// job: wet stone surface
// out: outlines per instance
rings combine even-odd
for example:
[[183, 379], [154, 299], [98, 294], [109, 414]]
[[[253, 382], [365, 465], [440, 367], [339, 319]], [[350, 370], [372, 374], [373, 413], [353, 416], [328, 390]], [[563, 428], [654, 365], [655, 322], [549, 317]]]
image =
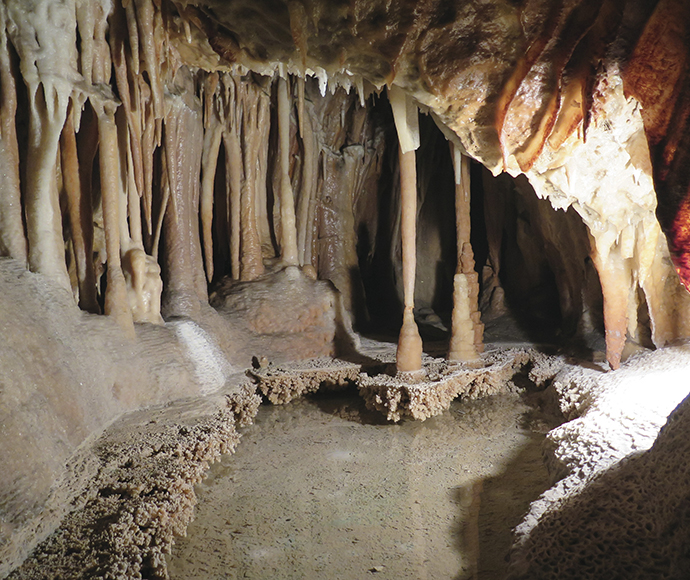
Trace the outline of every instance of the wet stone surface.
[[549, 486], [549, 479], [540, 454], [544, 433], [555, 421], [525, 403], [518, 394], [508, 393], [481, 400], [452, 402], [451, 410], [424, 422], [387, 423], [350, 392], [298, 400], [286, 406], [262, 406], [253, 426], [246, 428], [236, 454], [225, 456], [197, 488], [199, 504], [186, 538], [178, 538], [168, 561], [171, 579], [285, 578], [423, 578], [496, 579], [504, 576], [512, 528], [519, 523], [531, 501]]

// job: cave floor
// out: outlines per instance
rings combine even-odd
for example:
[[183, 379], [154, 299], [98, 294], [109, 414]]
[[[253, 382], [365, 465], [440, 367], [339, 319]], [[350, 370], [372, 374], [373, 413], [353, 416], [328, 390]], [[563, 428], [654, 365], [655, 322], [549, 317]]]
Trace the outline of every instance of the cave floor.
[[199, 503], [186, 538], [178, 538], [168, 562], [171, 579], [292, 578], [322, 578], [499, 579], [505, 575], [512, 528], [520, 522], [530, 502], [551, 485], [540, 454], [544, 434], [558, 422], [521, 394], [508, 392], [481, 400], [454, 401], [449, 411], [422, 422], [387, 423], [378, 413], [368, 411], [354, 390], [341, 393], [318, 394], [283, 406], [262, 405], [253, 426], [245, 428], [238, 450], [212, 467], [207, 478], [197, 488]]

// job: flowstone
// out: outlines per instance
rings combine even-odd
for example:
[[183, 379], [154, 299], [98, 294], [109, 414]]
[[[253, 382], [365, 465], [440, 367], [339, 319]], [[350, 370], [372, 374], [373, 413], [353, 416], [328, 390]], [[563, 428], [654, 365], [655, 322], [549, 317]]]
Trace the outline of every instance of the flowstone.
[[257, 368], [249, 370], [248, 374], [255, 379], [262, 394], [273, 404], [285, 404], [298, 397], [324, 389], [339, 389], [355, 383], [360, 373], [360, 365], [327, 357], [275, 366], [269, 363], [262, 366], [260, 361]]
[[422, 421], [448, 409], [452, 401], [457, 397], [478, 398], [497, 394], [513, 386], [512, 379], [517, 373], [526, 372], [530, 381], [539, 386], [545, 385], [558, 371], [562, 365], [559, 358], [546, 355], [530, 348], [495, 349], [481, 355], [478, 361], [467, 363], [454, 362], [426, 357], [421, 373], [378, 374], [374, 377], [362, 372], [357, 383], [360, 394], [365, 400], [368, 407], [384, 413], [388, 420], [397, 422], [406, 417]]
[[164, 555], [170, 552], [174, 535], [183, 535], [192, 518], [196, 497], [194, 486], [200, 482], [211, 463], [234, 450], [240, 439], [235, 427], [251, 423], [261, 401], [250, 385], [244, 384], [227, 393], [179, 401], [164, 407], [133, 412], [119, 420], [82, 455], [97, 463], [97, 474], [73, 501], [72, 511], [64, 520], [56, 532], [38, 546], [25, 562], [7, 577], [13, 580], [56, 578], [108, 578], [127, 579], [168, 577]]

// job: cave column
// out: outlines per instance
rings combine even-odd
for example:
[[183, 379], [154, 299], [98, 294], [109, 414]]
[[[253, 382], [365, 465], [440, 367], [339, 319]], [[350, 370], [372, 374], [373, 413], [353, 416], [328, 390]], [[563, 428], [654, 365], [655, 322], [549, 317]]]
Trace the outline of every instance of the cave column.
[[237, 81], [228, 73], [224, 73], [221, 78], [225, 124], [223, 131], [223, 140], [225, 152], [226, 192], [229, 210], [229, 244], [231, 264], [231, 275], [234, 280], [240, 279], [241, 233], [242, 223], [241, 216], [243, 169], [242, 151], [240, 140], [242, 117], [241, 102], [237, 97]]
[[134, 335], [133, 319], [128, 303], [126, 283], [121, 263], [120, 199], [121, 195], [120, 184], [120, 170], [117, 128], [115, 121], [115, 110], [118, 106], [115, 102], [93, 97], [91, 101], [98, 118], [99, 141], [99, 160], [105, 241], [107, 257], [107, 286], [105, 296], [104, 313], [113, 317], [128, 334]]
[[164, 129], [164, 150], [170, 199], [169, 207], [164, 208], [164, 265], [167, 276], [163, 294], [163, 304], [164, 316], [194, 315], [199, 312], [200, 304], [208, 301], [206, 275], [204, 271], [199, 226], [199, 214], [202, 153], [204, 141], [203, 120], [201, 108], [198, 102], [185, 99], [169, 92], [166, 96], [167, 104]]
[[278, 116], [280, 152], [280, 205], [281, 227], [281, 260], [285, 266], [299, 266], [294, 198], [289, 174], [290, 164], [290, 118], [291, 102], [288, 89], [288, 81], [283, 78], [278, 78]]
[[[56, 176], [60, 137], [67, 115], [67, 109], [74, 85], [78, 81], [77, 68], [77, 40], [74, 2], [56, 2], [49, 0], [22, 1], [18, 0], [6, 0], [2, 5], [2, 20], [8, 36], [17, 53], [20, 72], [28, 91], [28, 140], [26, 146], [25, 184], [23, 188], [28, 248], [28, 262], [31, 270], [45, 275], [71, 293], [71, 282], [66, 266], [61, 214]], [[10, 85], [4, 86], [8, 77], [2, 78], [3, 91], [12, 89]], [[12, 211], [15, 229], [19, 226], [16, 220], [16, 210]], [[21, 255], [22, 251], [20, 247], [12, 251]], [[6, 60], [2, 66], [7, 71]], [[49, 14], [49, 25], [45, 26]]]
[[79, 293], [79, 307], [93, 313], [99, 313], [99, 306], [97, 300], [96, 279], [93, 262], [93, 211], [90, 190], [86, 192], [82, 191], [81, 172], [73, 117], [76, 110], [71, 106], [62, 132], [60, 145], [63, 182], [67, 198], [67, 203], [70, 219], [70, 231], [75, 258]]
[[242, 126], [238, 134], [242, 135], [243, 141], [241, 147], [244, 179], [241, 186], [240, 207], [240, 280], [247, 281], [253, 280], [264, 274], [261, 244], [257, 219], [256, 202], [258, 181], [260, 173], [259, 158], [261, 154], [261, 147], [265, 144], [262, 140], [262, 126], [268, 122], [268, 104], [262, 97], [261, 91], [247, 83], [240, 83], [241, 91], [237, 96], [237, 100], [242, 112]]
[[403, 322], [399, 337], [396, 358], [397, 372], [413, 372], [422, 370], [422, 341], [414, 317], [414, 297], [416, 266], [416, 224], [417, 202], [416, 173], [416, 150], [420, 145], [417, 107], [407, 95], [398, 87], [390, 86], [389, 96], [399, 140], [400, 177], [401, 189], [401, 227], [404, 303]]
[[621, 255], [620, 249], [615, 242], [611, 243], [608, 236], [600, 234], [591, 238], [592, 259], [598, 273], [602, 290], [606, 348], [606, 357], [610, 367], [614, 370], [619, 368], [627, 336], [631, 279], [630, 269]]
[[474, 267], [474, 258], [470, 240], [470, 158], [462, 153], [458, 147], [450, 143], [455, 173], [455, 197], [457, 240], [457, 264], [454, 279], [452, 327], [448, 356], [449, 361], [465, 361], [476, 360], [482, 349], [483, 328], [478, 307], [478, 298], [479, 288], [478, 275]]

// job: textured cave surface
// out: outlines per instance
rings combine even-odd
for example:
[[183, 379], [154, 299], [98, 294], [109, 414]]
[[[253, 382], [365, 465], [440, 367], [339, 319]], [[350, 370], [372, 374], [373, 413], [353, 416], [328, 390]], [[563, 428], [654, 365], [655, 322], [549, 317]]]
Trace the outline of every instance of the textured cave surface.
[[[683, 402], [690, 330], [690, 175], [688, 161], [690, 8], [680, 1], [474, 0], [465, 3], [373, 0], [334, 1], [1, 0], [0, 16], [0, 461], [0, 577], [167, 577], [165, 555], [192, 518], [196, 485], [218, 457], [232, 451], [263, 398], [280, 405], [308, 393], [356, 384], [368, 407], [391, 421], [423, 419], [443, 413], [452, 402], [521, 390], [521, 376], [568, 420], [548, 434], [543, 450], [555, 485], [534, 502], [516, 534], [510, 561], [511, 578], [685, 578], [688, 574], [687, 402]], [[397, 357], [379, 356], [370, 339], [396, 341], [400, 332]]]

